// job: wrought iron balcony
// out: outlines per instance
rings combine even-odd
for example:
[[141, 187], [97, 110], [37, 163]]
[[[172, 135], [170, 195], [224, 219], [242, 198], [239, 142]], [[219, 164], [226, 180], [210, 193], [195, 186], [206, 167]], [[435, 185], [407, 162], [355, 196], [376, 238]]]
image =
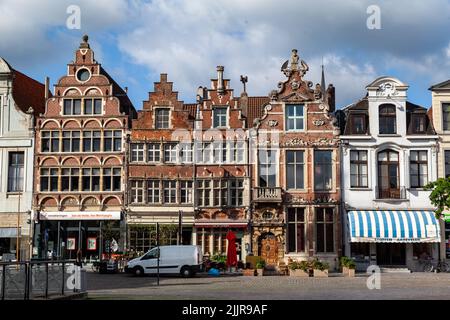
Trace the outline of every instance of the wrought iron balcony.
[[407, 198], [406, 193], [406, 189], [405, 187], [393, 188], [386, 188], [378, 187], [377, 190], [377, 196], [376, 198], [380, 200], [406, 200]]
[[281, 202], [282, 200], [282, 189], [278, 187], [273, 187], [267, 188], [263, 187], [265, 188], [255, 188], [254, 191], [254, 202]]

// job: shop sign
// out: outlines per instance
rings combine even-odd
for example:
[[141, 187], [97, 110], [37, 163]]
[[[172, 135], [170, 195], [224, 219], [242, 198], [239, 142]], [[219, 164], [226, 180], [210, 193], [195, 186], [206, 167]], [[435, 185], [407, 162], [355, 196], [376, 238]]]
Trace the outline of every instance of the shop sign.
[[69, 212], [59, 212], [61, 211], [53, 212], [49, 212], [42, 211], [40, 214], [40, 220], [121, 220], [121, 211], [91, 211]]
[[87, 250], [92, 251], [98, 250], [97, 249], [97, 239], [95, 237], [91, 237], [87, 239]]
[[76, 246], [76, 239], [74, 238], [67, 238], [67, 250], [75, 250]]

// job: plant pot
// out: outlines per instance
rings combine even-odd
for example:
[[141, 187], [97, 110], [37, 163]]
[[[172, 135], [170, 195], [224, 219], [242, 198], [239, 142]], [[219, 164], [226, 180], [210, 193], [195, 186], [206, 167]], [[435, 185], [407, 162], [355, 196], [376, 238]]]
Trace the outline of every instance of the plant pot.
[[353, 268], [343, 267], [342, 274], [343, 272], [344, 277], [355, 277], [355, 269]]
[[253, 269], [244, 269], [243, 271], [243, 275], [246, 276], [255, 276], [255, 270]]
[[328, 270], [323, 270], [323, 271], [316, 269], [313, 270], [314, 277], [328, 277]]
[[264, 274], [264, 269], [257, 269], [257, 275], [259, 276], [263, 276]]
[[295, 277], [309, 277], [309, 272], [299, 269], [295, 269], [297, 270], [289, 270], [289, 275]]

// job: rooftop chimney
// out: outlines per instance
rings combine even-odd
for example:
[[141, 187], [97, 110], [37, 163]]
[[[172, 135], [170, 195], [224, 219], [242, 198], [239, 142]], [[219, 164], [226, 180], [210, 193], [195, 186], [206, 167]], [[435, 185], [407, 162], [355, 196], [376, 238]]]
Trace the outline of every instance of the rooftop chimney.
[[217, 71], [218, 75], [217, 80], [217, 90], [219, 93], [220, 94], [224, 93], [225, 89], [224, 88], [223, 78], [224, 66], [217, 66]]
[[45, 99], [46, 101], [49, 97], [49, 77], [46, 77], [45, 80], [45, 91], [44, 93]]

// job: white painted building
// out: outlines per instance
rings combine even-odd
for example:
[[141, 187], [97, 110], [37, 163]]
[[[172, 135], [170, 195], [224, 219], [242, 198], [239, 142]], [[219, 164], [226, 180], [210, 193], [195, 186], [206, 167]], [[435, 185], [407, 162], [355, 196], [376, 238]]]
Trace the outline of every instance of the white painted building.
[[16, 246], [19, 238], [19, 254], [21, 260], [28, 259], [30, 255], [30, 216], [32, 207], [34, 144], [34, 116], [44, 111], [45, 91], [46, 86], [13, 69], [4, 59], [0, 58], [0, 197], [0, 256], [3, 260], [16, 259], [17, 255]]
[[434, 216], [434, 209], [429, 200], [430, 192], [423, 189], [424, 185], [437, 179], [437, 144], [438, 138], [425, 108], [413, 104], [407, 101], [408, 86], [397, 79], [390, 77], [380, 77], [367, 86], [367, 96], [356, 103], [348, 106], [338, 113], [341, 130], [342, 159], [341, 160], [342, 194], [344, 233], [345, 255], [356, 259], [361, 269], [369, 264], [393, 267], [406, 267], [412, 270], [421, 270], [420, 260], [427, 255], [437, 258], [440, 227]]
[[[450, 177], [450, 79], [434, 85], [429, 88], [432, 98], [432, 107], [430, 111], [434, 127], [439, 137], [438, 166], [437, 164], [438, 178], [446, 178]], [[441, 250], [441, 257], [450, 260], [450, 210], [444, 210]]]

